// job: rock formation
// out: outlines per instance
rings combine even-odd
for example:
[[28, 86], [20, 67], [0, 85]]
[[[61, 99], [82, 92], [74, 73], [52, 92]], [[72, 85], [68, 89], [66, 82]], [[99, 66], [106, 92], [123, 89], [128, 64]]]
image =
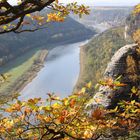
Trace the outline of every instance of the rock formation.
[[[133, 44], [127, 45], [119, 49], [112, 58], [110, 63], [108, 65], [106, 70], [104, 74], [104, 78], [107, 79], [105, 78], [109, 79], [110, 78], [114, 80], [120, 76], [121, 76], [121, 81], [119, 82], [126, 84], [127, 86], [120, 87], [115, 90], [112, 89], [106, 86], [101, 86], [99, 89], [99, 90], [94, 96], [92, 100], [92, 103], [88, 106], [96, 107], [100, 106], [100, 105], [105, 107], [106, 108], [112, 108], [116, 106], [116, 105], [119, 101], [124, 99], [129, 100], [129, 95], [133, 86], [140, 88], [140, 45], [139, 43], [137, 44]], [[127, 18], [126, 23], [124, 37], [125, 35], [125, 39], [127, 39], [127, 37], [132, 37], [134, 32], [140, 29], [140, 13], [136, 15], [132, 14]]]
[[140, 86], [140, 47], [136, 44], [129, 44], [131, 45], [127, 45], [118, 50], [112, 58], [110, 63], [109, 63], [105, 72], [104, 77], [105, 79], [109, 79], [110, 78], [114, 80], [120, 76], [121, 76], [121, 82], [127, 84], [127, 86], [116, 88], [118, 89], [114, 90], [106, 86], [101, 86], [98, 92], [94, 95], [92, 104], [91, 105], [95, 107], [101, 105], [107, 108], [111, 108], [114, 107], [119, 100], [125, 99], [129, 97], [128, 94], [129, 94], [132, 87], [135, 86], [137, 87]]

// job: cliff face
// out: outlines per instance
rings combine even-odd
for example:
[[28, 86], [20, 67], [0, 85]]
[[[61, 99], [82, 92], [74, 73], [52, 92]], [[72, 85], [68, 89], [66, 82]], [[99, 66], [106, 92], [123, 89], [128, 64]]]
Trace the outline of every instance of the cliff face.
[[[104, 74], [104, 79], [108, 79], [110, 78], [114, 80], [120, 76], [121, 76], [121, 83], [123, 83], [127, 85], [122, 87], [115, 89], [117, 90], [110, 89], [109, 87], [105, 86], [101, 86], [99, 90], [94, 96], [92, 100], [94, 101], [90, 104], [94, 107], [101, 105], [107, 108], [113, 108], [117, 104], [119, 100], [129, 100], [129, 93], [130, 93], [133, 86], [137, 87], [138, 89], [140, 86], [140, 46], [137, 44], [130, 44], [121, 48], [115, 53], [107, 67]], [[126, 29], [125, 35], [128, 34], [126, 35], [132, 36], [135, 31], [139, 29], [140, 29], [140, 14], [134, 17], [133, 16], [128, 18], [126, 23]], [[134, 19], [131, 18], [133, 17]]]

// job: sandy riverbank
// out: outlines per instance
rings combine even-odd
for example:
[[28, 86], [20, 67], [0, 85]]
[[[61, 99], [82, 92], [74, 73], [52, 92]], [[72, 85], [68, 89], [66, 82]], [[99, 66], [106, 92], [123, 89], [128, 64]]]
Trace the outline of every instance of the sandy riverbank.
[[83, 82], [83, 78], [85, 63], [85, 57], [86, 59], [85, 54], [86, 56], [84, 48], [86, 46], [82, 45], [84, 46], [80, 46], [80, 53], [79, 57], [80, 61], [80, 71], [78, 79], [76, 84], [74, 88], [74, 91], [78, 91], [76, 90], [81, 89], [81, 83]]

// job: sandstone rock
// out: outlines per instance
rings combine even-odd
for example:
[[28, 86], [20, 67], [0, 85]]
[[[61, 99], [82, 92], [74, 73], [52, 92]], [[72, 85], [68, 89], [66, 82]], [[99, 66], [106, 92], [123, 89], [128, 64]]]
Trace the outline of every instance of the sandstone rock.
[[118, 50], [112, 58], [110, 63], [109, 63], [105, 72], [104, 77], [106, 79], [110, 78], [115, 80], [117, 78], [120, 76], [121, 76], [121, 82], [127, 84], [127, 86], [118, 88], [117, 90], [110, 89], [109, 87], [105, 86], [101, 86], [98, 92], [94, 95], [93, 100], [94, 101], [90, 104], [92, 107], [103, 106], [106, 108], [111, 108], [115, 106], [118, 101], [124, 99], [129, 98], [128, 94], [129, 94], [132, 87], [134, 86], [138, 87], [140, 84], [140, 47], [136, 44], [129, 44], [131, 45], [127, 45]]

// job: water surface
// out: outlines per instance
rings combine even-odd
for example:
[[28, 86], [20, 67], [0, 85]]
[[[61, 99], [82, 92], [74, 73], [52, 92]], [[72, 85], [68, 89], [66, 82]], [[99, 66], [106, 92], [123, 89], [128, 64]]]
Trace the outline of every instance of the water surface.
[[33, 81], [26, 86], [21, 92], [21, 97], [20, 95], [19, 99], [24, 100], [37, 97], [45, 98], [47, 97], [47, 93], [52, 92], [50, 93], [54, 92], [56, 95], [61, 97], [62, 98], [67, 96], [71, 94], [76, 83], [79, 75], [80, 69], [80, 62], [79, 58], [80, 50], [80, 46], [88, 42], [86, 41], [82, 42], [80, 42], [72, 44], [67, 45], [59, 46], [51, 50], [48, 55], [45, 62], [44, 66], [41, 70], [33, 80]]

